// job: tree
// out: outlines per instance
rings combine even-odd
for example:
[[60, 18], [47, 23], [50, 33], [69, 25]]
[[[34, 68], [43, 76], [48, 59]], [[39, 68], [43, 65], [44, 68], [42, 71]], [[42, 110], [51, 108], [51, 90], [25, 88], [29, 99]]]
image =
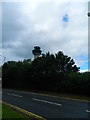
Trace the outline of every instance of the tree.
[[58, 72], [67, 73], [74, 72], [78, 72], [80, 68], [76, 66], [74, 60], [70, 58], [72, 57], [68, 57], [68, 56], [63, 54], [63, 52], [59, 51], [56, 55], [56, 62], [57, 70]]
[[15, 62], [17, 61], [9, 61], [3, 64], [2, 69], [3, 87], [8, 88], [28, 89], [37, 90], [51, 91], [55, 91], [69, 93], [80, 94], [84, 95], [88, 95], [88, 88], [90, 88], [90, 80], [89, 82], [90, 76], [90, 72], [83, 73], [83, 74], [78, 72], [80, 68], [76, 66], [74, 60], [70, 57], [66, 55], [62, 54], [64, 53], [60, 51], [56, 54], [52, 54], [49, 52], [45, 54], [44, 54], [40, 57], [31, 61], [31, 59], [24, 59], [26, 60]]

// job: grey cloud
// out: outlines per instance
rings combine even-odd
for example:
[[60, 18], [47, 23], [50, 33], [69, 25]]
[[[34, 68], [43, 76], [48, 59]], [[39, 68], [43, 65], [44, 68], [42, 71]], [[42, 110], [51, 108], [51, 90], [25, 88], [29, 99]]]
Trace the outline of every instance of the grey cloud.
[[[76, 11], [75, 15], [77, 15], [76, 17], [73, 14], [74, 9], [70, 9], [73, 5], [66, 3], [54, 5], [55, 4], [48, 4], [48, 2], [45, 4], [44, 5], [42, 1], [33, 11], [31, 8], [27, 8], [27, 12], [29, 13], [25, 13], [25, 11], [23, 11], [22, 6], [24, 7], [24, 4], [20, 3], [9, 3], [3, 4], [3, 50], [3, 54], [8, 57], [6, 58], [9, 60], [14, 59], [20, 59], [31, 58], [33, 57], [32, 52], [32, 50], [35, 45], [39, 45], [41, 48], [43, 53], [45, 53], [49, 51], [52, 53], [55, 53], [60, 50], [64, 52], [65, 54], [69, 55], [74, 58], [75, 58], [81, 54], [86, 54], [87, 51], [85, 50], [87, 46], [86, 39], [86, 32], [84, 35], [84, 28], [86, 31], [86, 20], [85, 20], [80, 23], [77, 22], [81, 20], [78, 16], [79, 14]], [[67, 12], [69, 21], [67, 23], [63, 23], [63, 17]], [[84, 49], [80, 49], [82, 48], [82, 45]], [[84, 18], [82, 15], [81, 18]], [[77, 20], [75, 20], [76, 18], [77, 17]], [[77, 51], [82, 50], [79, 52]], [[83, 33], [83, 38], [82, 36]]]
[[25, 29], [25, 26], [21, 23], [20, 23], [19, 19], [21, 19], [22, 14], [21, 13], [19, 9], [20, 9], [18, 3], [17, 4], [15, 3], [3, 3], [2, 8], [2, 29], [3, 27], [2, 31], [3, 47], [7, 47], [8, 42], [13, 41], [14, 41], [20, 36], [23, 29]]

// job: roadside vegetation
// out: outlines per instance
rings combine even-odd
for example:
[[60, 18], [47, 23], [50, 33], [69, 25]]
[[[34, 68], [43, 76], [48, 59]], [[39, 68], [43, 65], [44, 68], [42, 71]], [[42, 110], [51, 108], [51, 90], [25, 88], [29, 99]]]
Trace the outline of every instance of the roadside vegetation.
[[74, 94], [86, 96], [89, 96], [88, 92], [90, 88], [90, 72], [81, 73], [79, 72], [80, 68], [78, 67], [77, 66], [72, 58], [67, 56], [68, 55], [64, 55], [63, 52], [60, 51], [56, 54], [50, 54], [49, 52], [34, 60], [29, 59], [22, 61], [9, 61], [5, 63], [2, 67], [2, 73], [3, 83], [2, 84], [3, 88], [20, 89], [35, 90], [40, 91], [51, 92], [69, 94]]
[[17, 111], [12, 109], [12, 108], [9, 107], [4, 104], [2, 104], [2, 120], [5, 120], [3, 119], [8, 120], [6, 119], [10, 120], [9, 119], [13, 120], [14, 119], [25, 120], [29, 120], [29, 118], [25, 115], [24, 115], [21, 113]]
[[2, 116], [2, 105], [0, 101], [0, 120], [1, 120]]

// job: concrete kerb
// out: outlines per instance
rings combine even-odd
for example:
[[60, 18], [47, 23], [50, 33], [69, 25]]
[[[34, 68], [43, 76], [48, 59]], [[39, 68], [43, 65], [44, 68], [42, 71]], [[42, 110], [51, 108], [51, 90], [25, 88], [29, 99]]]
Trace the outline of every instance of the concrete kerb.
[[40, 116], [26, 110], [13, 105], [3, 101], [1, 102], [3, 103], [11, 108], [24, 114], [27, 115], [27, 116], [37, 120], [46, 120], [46, 119]]

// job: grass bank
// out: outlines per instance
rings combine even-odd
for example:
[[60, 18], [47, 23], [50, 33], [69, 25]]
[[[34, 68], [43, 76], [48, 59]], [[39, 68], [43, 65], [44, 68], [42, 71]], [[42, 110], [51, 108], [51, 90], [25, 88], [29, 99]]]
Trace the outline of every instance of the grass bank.
[[[4, 104], [2, 104], [2, 117], [3, 119], [2, 120], [6, 119], [4, 120], [10, 120], [8, 119], [12, 120], [14, 119], [23, 120], [30, 120], [29, 117], [28, 117], [25, 115], [24, 115], [21, 113], [15, 110], [14, 110], [6, 105]], [[1, 107], [1, 103], [0, 105]]]

